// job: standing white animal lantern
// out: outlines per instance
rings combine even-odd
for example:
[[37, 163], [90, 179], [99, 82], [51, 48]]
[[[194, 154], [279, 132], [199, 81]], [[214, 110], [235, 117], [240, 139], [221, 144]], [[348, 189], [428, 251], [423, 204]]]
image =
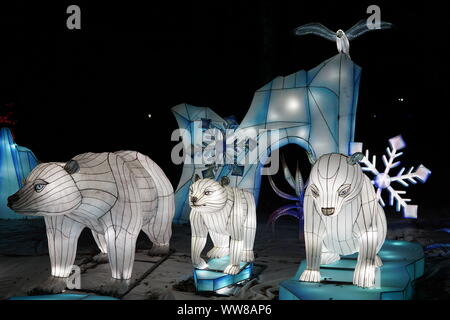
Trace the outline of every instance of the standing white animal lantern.
[[373, 287], [375, 284], [376, 268], [382, 265], [381, 259], [377, 254], [385, 241], [387, 225], [383, 209], [379, 204], [373, 185], [370, 180], [363, 172], [358, 162], [364, 156], [360, 153], [356, 153], [350, 157], [340, 154], [332, 153], [321, 156], [313, 165], [305, 194], [304, 207], [304, 229], [307, 265], [305, 270], [300, 277], [300, 281], [313, 282], [320, 282], [321, 278], [320, 271], [320, 264], [329, 264], [339, 260], [341, 255], [347, 255], [358, 252], [357, 262], [353, 277], [353, 284], [362, 287]]
[[43, 163], [38, 165], [27, 178], [23, 187], [16, 193], [8, 198], [8, 206], [19, 214], [44, 216], [46, 225], [51, 266], [51, 275], [55, 277], [69, 277], [76, 254], [77, 240], [82, 230], [86, 227], [90, 228], [97, 244], [103, 254], [107, 253], [113, 279], [127, 279], [131, 277], [134, 260], [136, 241], [139, 233], [142, 229], [154, 244], [149, 253], [155, 255], [168, 253], [171, 234], [171, 224], [174, 213], [174, 201], [173, 188], [164, 173], [150, 158], [135, 151], [120, 151], [113, 153], [86, 153], [78, 155], [66, 163]]
[[201, 269], [207, 268], [207, 264], [200, 256], [207, 240], [208, 232], [215, 246], [206, 255], [210, 258], [218, 258], [230, 255], [230, 263], [223, 272], [231, 275], [240, 273], [240, 262], [254, 262], [253, 248], [256, 229], [256, 209], [253, 194], [241, 189], [227, 186], [229, 182], [229, 177], [223, 177], [220, 183], [212, 179], [202, 179], [196, 174], [195, 181], [190, 188], [189, 203], [191, 207], [190, 220], [192, 233], [191, 256], [194, 267]]

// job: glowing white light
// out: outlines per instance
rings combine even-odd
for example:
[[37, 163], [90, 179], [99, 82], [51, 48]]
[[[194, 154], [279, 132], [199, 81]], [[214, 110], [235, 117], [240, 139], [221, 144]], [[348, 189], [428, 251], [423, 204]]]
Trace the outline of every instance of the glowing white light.
[[297, 97], [289, 97], [287, 100], [287, 106], [288, 110], [293, 111], [297, 111], [299, 109], [300, 105], [299, 101]]

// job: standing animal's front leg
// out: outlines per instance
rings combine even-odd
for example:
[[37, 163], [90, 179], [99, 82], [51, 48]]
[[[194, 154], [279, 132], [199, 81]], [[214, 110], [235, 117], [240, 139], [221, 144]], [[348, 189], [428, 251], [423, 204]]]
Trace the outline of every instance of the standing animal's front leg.
[[300, 281], [311, 282], [320, 282], [321, 277], [320, 274], [320, 266], [323, 241], [325, 234], [325, 226], [319, 213], [316, 209], [310, 187], [308, 187], [305, 193], [304, 208], [304, 217], [305, 221], [304, 226], [304, 231], [306, 255], [307, 266], [306, 267], [299, 279]]
[[67, 277], [69, 276], [75, 259], [78, 239], [80, 234], [84, 227], [85, 226], [65, 216], [47, 216], [45, 219], [48, 242], [49, 253], [51, 264], [51, 275], [55, 277]]
[[238, 274], [240, 270], [240, 265], [242, 253], [244, 245], [244, 241], [242, 240], [231, 239], [230, 244], [230, 264], [225, 268], [224, 273], [234, 275], [234, 274]]
[[203, 269], [207, 268], [207, 264], [201, 257], [201, 253], [205, 246], [207, 239], [208, 230], [206, 226], [200, 213], [194, 210], [191, 210], [190, 217], [191, 230], [192, 234], [191, 241], [191, 258], [193, 266], [198, 269]]
[[109, 226], [105, 232], [105, 237], [107, 245], [107, 252], [113, 278], [121, 280], [127, 280], [131, 278], [134, 261], [136, 241], [137, 239], [137, 234], [134, 234], [120, 226]]
[[376, 258], [378, 242], [378, 231], [368, 231], [361, 234], [359, 238], [359, 252], [356, 267], [354, 273], [353, 280], [353, 284], [354, 284], [360, 287], [373, 287], [375, 284], [375, 280], [377, 264]]

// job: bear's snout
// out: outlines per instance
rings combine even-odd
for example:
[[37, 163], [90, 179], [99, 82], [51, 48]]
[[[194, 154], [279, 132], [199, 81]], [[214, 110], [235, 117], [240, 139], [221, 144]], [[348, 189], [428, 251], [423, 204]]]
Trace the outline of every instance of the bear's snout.
[[7, 205], [10, 209], [12, 205], [20, 199], [20, 196], [16, 194], [12, 194], [14, 195], [9, 196], [7, 200]]
[[327, 216], [329, 216], [333, 214], [334, 214], [335, 210], [335, 208], [331, 207], [333, 208], [321, 208], [322, 213]]

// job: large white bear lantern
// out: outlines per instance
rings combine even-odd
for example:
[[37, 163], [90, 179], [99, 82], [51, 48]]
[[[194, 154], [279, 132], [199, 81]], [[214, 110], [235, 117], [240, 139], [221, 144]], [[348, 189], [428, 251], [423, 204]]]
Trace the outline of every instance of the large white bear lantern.
[[363, 172], [358, 162], [362, 157], [362, 153], [357, 153], [349, 157], [336, 153], [330, 153], [320, 157], [312, 167], [308, 185], [305, 193], [304, 208], [304, 229], [307, 265], [305, 270], [300, 277], [300, 281], [317, 282], [321, 281], [320, 264], [329, 264], [340, 259], [340, 255], [347, 255], [359, 252], [353, 278], [353, 284], [362, 287], [373, 287], [375, 283], [376, 268], [382, 265], [381, 260], [377, 254], [384, 242], [386, 234], [386, 220], [384, 212], [378, 202], [375, 190], [370, 180]]
[[190, 188], [189, 203], [191, 207], [190, 220], [192, 234], [191, 251], [191, 256], [194, 267], [201, 269], [207, 268], [207, 264], [200, 256], [206, 243], [208, 232], [215, 246], [206, 255], [210, 258], [219, 258], [230, 255], [230, 263], [223, 272], [231, 275], [240, 273], [240, 262], [254, 262], [253, 248], [256, 229], [256, 208], [253, 194], [241, 189], [229, 186], [229, 177], [222, 177], [220, 183], [212, 179], [202, 179], [196, 174], [195, 181]]
[[139, 233], [142, 229], [154, 244], [149, 253], [154, 255], [168, 253], [171, 234], [171, 224], [174, 213], [174, 196], [171, 184], [161, 169], [149, 157], [133, 151], [120, 151], [112, 153], [86, 153], [78, 155], [66, 163], [43, 163], [38, 165], [27, 178], [23, 187], [16, 193], [8, 198], [8, 206], [19, 214], [44, 216], [46, 225], [52, 276], [59, 277], [69, 277], [76, 254], [77, 240], [82, 230], [86, 227], [90, 228], [97, 244], [103, 254], [107, 253], [113, 279], [127, 279], [131, 277], [134, 260], [136, 241]]

